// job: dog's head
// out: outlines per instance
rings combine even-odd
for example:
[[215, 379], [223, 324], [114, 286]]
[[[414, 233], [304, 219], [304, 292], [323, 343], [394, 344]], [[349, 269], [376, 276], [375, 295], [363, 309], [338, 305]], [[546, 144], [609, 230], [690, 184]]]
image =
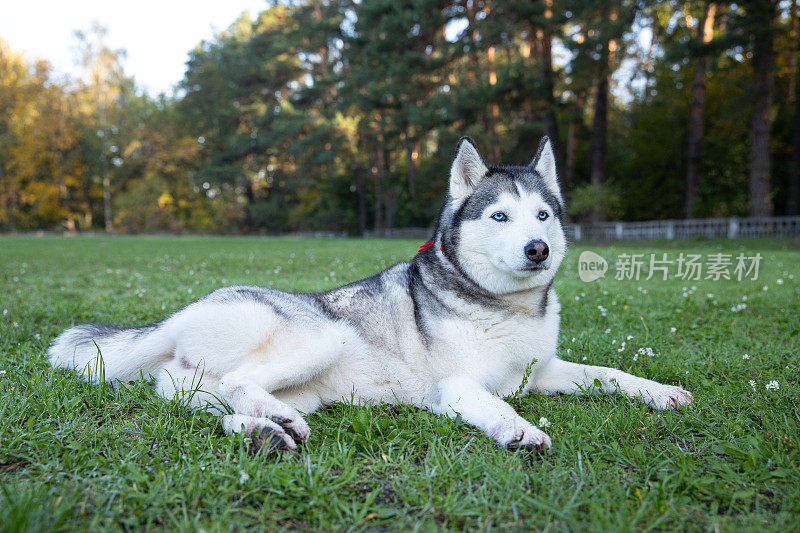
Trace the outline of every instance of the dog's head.
[[529, 166], [495, 166], [487, 167], [472, 140], [465, 137], [459, 141], [451, 170], [448, 199], [440, 223], [443, 246], [451, 249], [460, 268], [476, 283], [493, 294], [505, 294], [544, 286], [550, 283], [566, 252], [567, 245], [563, 227], [563, 201], [557, 177], [554, 153], [548, 137], [542, 139], [536, 154]]

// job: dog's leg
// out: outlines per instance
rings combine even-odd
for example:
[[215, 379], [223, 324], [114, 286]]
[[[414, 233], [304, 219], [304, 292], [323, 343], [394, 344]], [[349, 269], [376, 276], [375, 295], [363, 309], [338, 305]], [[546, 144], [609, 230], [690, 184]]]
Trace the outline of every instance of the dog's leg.
[[585, 365], [565, 361], [558, 359], [554, 359], [535, 373], [531, 389], [546, 394], [560, 393], [577, 394], [594, 390], [599, 385], [600, 391], [605, 393], [618, 392], [639, 400], [656, 409], [667, 409], [678, 408], [690, 404], [693, 400], [691, 393], [677, 386], [666, 385], [629, 374], [614, 368]]
[[452, 416], [460, 414], [464, 420], [477, 427], [500, 444], [512, 450], [522, 448], [540, 451], [551, 448], [551, 440], [546, 434], [516, 413], [512, 407], [500, 398], [492, 394], [471, 378], [458, 376], [444, 379], [438, 383], [439, 395], [438, 403], [428, 406], [434, 413]]
[[197, 368], [181, 358], [176, 358], [159, 370], [156, 376], [156, 392], [163, 397], [168, 399], [177, 398], [187, 402], [192, 408], [204, 410], [213, 414], [225, 414], [225, 410], [216, 394], [218, 387], [219, 377], [204, 371], [204, 364]]
[[[237, 414], [258, 419], [268, 419], [278, 425], [282, 432], [288, 433], [288, 438], [280, 437], [293, 444], [293, 439], [304, 441], [310, 437], [310, 428], [299, 412], [293, 407], [275, 397], [272, 392], [303, 385], [330, 367], [338, 358], [344, 346], [342, 335], [333, 327], [301, 332], [289, 336], [293, 342], [271, 346], [268, 353], [254, 354], [251, 361], [222, 376], [218, 388], [220, 395]], [[231, 425], [246, 419], [233, 418], [226, 428], [231, 433]], [[320, 403], [314, 404], [306, 398], [303, 405], [318, 408]]]
[[[222, 414], [222, 425], [227, 434], [243, 433], [252, 437], [256, 448], [270, 444], [279, 449], [293, 449], [297, 447], [294, 438], [305, 440], [309, 437], [308, 426], [296, 410], [275, 398], [263, 388], [247, 379], [240, 379], [237, 373], [225, 375], [226, 381], [222, 382], [217, 376], [203, 373], [195, 368], [188, 368], [178, 360], [164, 367], [159, 373], [156, 383], [156, 391], [165, 398], [185, 398], [191, 407], [201, 409], [216, 415]], [[245, 374], [248, 372], [269, 371], [269, 368], [258, 367], [254, 369], [248, 366], [240, 370]], [[234, 410], [236, 414], [227, 414], [223, 402], [227, 402]], [[232, 390], [221, 389], [221, 383]], [[231, 387], [230, 383], [239, 384]], [[223, 390], [229, 394], [222, 394]]]

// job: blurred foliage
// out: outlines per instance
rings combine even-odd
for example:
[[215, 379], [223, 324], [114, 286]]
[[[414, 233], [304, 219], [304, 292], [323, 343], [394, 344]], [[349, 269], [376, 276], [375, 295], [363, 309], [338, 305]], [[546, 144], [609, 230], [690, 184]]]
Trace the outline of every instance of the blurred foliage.
[[[0, 202], [3, 230], [51, 229], [72, 231], [104, 228], [122, 232], [279, 232], [321, 230], [358, 234], [370, 229], [430, 225], [445, 192], [452, 151], [459, 136], [472, 135], [488, 162], [528, 163], [542, 134], [558, 134], [559, 162], [572, 217], [580, 221], [596, 214], [633, 220], [683, 217], [689, 112], [698, 58], [707, 58], [701, 162], [693, 216], [740, 216], [748, 213], [753, 64], [750, 3], [715, 3], [710, 42], [697, 40], [697, 27], [711, 3], [641, 0], [510, 2], [417, 0], [303, 0], [270, 6], [253, 18], [245, 15], [220, 34], [191, 51], [184, 78], [173, 97], [145, 95], [119, 66], [123, 52], [105, 48], [103, 28], [76, 35], [86, 75], [77, 81], [56, 77], [45, 61], [30, 62], [0, 39]], [[796, 5], [774, 2], [775, 86], [771, 188], [776, 214], [785, 210], [790, 167], [797, 60]], [[590, 184], [589, 175], [601, 142], [594, 117], [601, 80], [611, 78], [603, 181]]]
[[589, 217], [593, 210], [600, 206], [611, 220], [619, 219], [623, 213], [622, 208], [623, 204], [622, 197], [613, 181], [608, 181], [600, 185], [596, 184], [586, 183], [578, 185], [573, 191], [570, 203], [568, 207], [569, 214], [575, 219], [581, 220]]

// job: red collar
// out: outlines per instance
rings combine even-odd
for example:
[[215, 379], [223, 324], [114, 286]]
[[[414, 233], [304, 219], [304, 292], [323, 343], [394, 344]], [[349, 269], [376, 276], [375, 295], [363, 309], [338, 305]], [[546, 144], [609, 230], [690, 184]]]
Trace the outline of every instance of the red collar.
[[[417, 253], [420, 253], [425, 250], [434, 246], [435, 242], [436, 241], [432, 241], [424, 244], [420, 246]], [[443, 251], [443, 245], [441, 245], [439, 250]]]

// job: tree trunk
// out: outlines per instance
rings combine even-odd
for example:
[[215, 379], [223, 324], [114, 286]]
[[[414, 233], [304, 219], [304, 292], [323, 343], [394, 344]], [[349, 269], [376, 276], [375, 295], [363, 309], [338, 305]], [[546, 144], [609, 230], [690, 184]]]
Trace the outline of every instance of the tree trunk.
[[[574, 90], [574, 99], [570, 111], [570, 116], [565, 160], [564, 187], [567, 191], [571, 190], [575, 183], [575, 170], [577, 158], [578, 128], [583, 125], [583, 116], [587, 93], [587, 88], [580, 87]], [[584, 42], [586, 38], [583, 27], [581, 28], [578, 37], [580, 43]]]
[[[699, 59], [696, 69], [692, 89], [692, 98], [689, 110], [687, 161], [685, 184], [684, 218], [692, 218], [695, 205], [699, 178], [700, 156], [704, 131], [704, 119], [706, 92], [706, 79], [710, 58], [704, 53]], [[709, 3], [697, 28], [697, 39], [704, 44], [710, 42], [713, 36], [713, 27], [716, 8], [715, 3]]]
[[359, 212], [358, 232], [359, 236], [365, 236], [367, 225], [367, 212], [366, 189], [366, 181], [364, 175], [364, 169], [359, 166], [354, 167], [354, 171], [356, 179], [356, 187], [358, 199], [358, 214]]
[[[390, 229], [394, 227], [394, 222], [395, 204], [392, 187], [383, 187], [383, 193], [384, 197], [383, 201], [384, 219], [384, 229]], [[382, 174], [385, 182], [391, 172], [391, 152], [385, 145], [381, 148], [383, 167]]]
[[794, 96], [795, 107], [792, 151], [788, 187], [787, 215], [796, 215], [800, 214], [800, 69], [797, 63], [795, 63], [795, 98]]
[[3, 203], [3, 232], [8, 233], [12, 231], [13, 225], [12, 197], [14, 193], [11, 186], [11, 181], [10, 177], [6, 182], [6, 177], [4, 171], [2, 158], [0, 158], [0, 181], [3, 185], [3, 189], [4, 193], [0, 197]]
[[110, 179], [108, 175], [107, 167], [106, 156], [102, 154], [101, 158], [102, 162], [102, 178], [103, 194], [104, 216], [105, 232], [113, 232], [112, 220], [111, 205]]
[[773, 23], [775, 16], [775, 7], [771, 0], [753, 3], [754, 40], [752, 64], [753, 72], [752, 98], [753, 106], [751, 121], [751, 133], [749, 191], [749, 216], [770, 216], [772, 212], [772, 204], [770, 194], [772, 112], [774, 89], [774, 36]]
[[415, 171], [414, 149], [412, 144], [406, 131], [403, 131], [401, 135], [406, 155], [407, 167], [408, 167], [407, 172], [410, 199], [416, 201]]
[[585, 91], [581, 89], [575, 92], [574, 102], [570, 105], [570, 117], [567, 135], [567, 144], [565, 158], [565, 164], [563, 176], [561, 181], [563, 190], [569, 192], [573, 188], [575, 180], [575, 169], [577, 157], [578, 127], [582, 124], [583, 114], [583, 108], [585, 101]]
[[[605, 183], [606, 179], [605, 169], [607, 145], [607, 115], [609, 80], [610, 75], [604, 65], [597, 82], [592, 135], [590, 151], [590, 181], [593, 187], [600, 187]], [[602, 221], [606, 217], [605, 206], [599, 204], [592, 210], [591, 217], [592, 222]]]
[[[250, 179], [244, 188], [246, 201], [244, 225], [246, 233], [253, 233], [256, 229], [252, 214], [251, 207], [255, 202], [255, 191], [253, 185], [253, 181]], [[267, 231], [280, 231], [279, 229], [271, 228], [267, 228]]]
[[374, 208], [375, 214], [374, 225], [374, 229], [376, 236], [382, 236], [384, 232], [384, 225], [382, 205], [383, 205], [383, 192], [382, 188], [383, 172], [382, 150], [378, 145], [374, 158], [374, 164], [372, 170], [374, 181]]
[[787, 101], [796, 101], [795, 87], [799, 73], [798, 70], [798, 40], [800, 32], [800, 18], [798, 15], [798, 6], [800, 0], [792, 0], [790, 6], [790, 14], [789, 18], [791, 22], [789, 37], [789, 59], [788, 63], [789, 69], [789, 80], [787, 92]]
[[[552, 32], [544, 31], [542, 39], [543, 81], [546, 103], [545, 120], [547, 135], [550, 139], [555, 156], [558, 170], [561, 171], [564, 167], [563, 153], [561, 146], [559, 126], [557, 117], [553, 67], [552, 62]], [[562, 182], [562, 189], [566, 192], [565, 183]]]

